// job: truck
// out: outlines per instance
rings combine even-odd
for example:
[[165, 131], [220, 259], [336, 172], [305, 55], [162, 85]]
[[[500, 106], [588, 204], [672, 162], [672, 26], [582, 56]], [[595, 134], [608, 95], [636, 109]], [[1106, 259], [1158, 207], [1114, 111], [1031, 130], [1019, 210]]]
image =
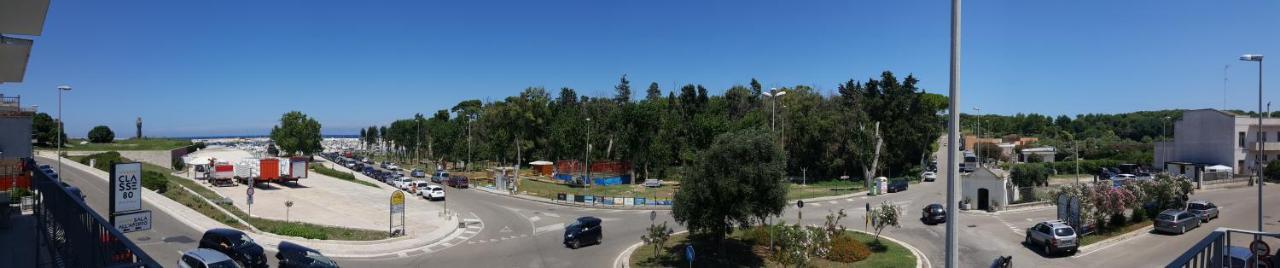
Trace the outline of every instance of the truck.
[[212, 167], [212, 176], [209, 177], [209, 182], [215, 186], [234, 186], [235, 184], [233, 180], [235, 173], [235, 167], [227, 162], [216, 162]]
[[282, 172], [287, 170], [287, 173], [280, 173], [277, 180], [276, 178], [277, 183], [281, 183], [290, 182], [297, 183], [298, 180], [306, 178], [308, 174], [308, 157], [290, 157], [287, 162], [282, 162], [277, 166]]

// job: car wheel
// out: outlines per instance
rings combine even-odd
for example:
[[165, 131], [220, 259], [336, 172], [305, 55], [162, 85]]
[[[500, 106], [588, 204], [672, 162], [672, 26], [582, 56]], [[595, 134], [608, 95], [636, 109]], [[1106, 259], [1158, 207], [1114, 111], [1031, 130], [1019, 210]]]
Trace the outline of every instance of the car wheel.
[[1049, 245], [1047, 244], [1046, 244], [1042, 246], [1042, 250], [1045, 255], [1047, 255], [1051, 254]]
[[1033, 244], [1032, 243], [1030, 239], [1030, 236], [1031, 235], [1027, 234], [1024, 239], [1024, 243], [1029, 245]]
[[1183, 224], [1180, 228], [1180, 234], [1185, 234], [1186, 232], [1186, 226], [1184, 225]]
[[579, 241], [577, 240], [575, 240], [572, 244], [571, 248], [574, 249], [576, 249], [580, 247], [581, 246]]

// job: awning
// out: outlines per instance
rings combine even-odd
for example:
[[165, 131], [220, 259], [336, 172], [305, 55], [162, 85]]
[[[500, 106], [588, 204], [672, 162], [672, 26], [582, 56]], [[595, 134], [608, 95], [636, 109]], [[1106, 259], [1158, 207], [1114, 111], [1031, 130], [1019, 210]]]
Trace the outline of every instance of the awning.
[[555, 163], [548, 161], [532, 161], [534, 162], [529, 162], [529, 165], [539, 166], [552, 165]]

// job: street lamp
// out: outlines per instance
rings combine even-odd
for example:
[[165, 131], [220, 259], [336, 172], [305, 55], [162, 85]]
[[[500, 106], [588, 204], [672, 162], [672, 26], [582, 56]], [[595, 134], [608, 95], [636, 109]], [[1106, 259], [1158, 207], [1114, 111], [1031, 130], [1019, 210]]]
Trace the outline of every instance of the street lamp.
[[591, 132], [591, 118], [587, 116], [586, 120], [587, 126], [586, 145], [584, 157], [584, 180], [583, 185], [590, 185], [590, 168], [589, 164], [590, 158], [589, 156], [591, 148], [590, 134]]
[[772, 103], [771, 108], [771, 114], [770, 123], [771, 131], [775, 129], [776, 111], [777, 101], [777, 97], [780, 97], [786, 94], [786, 90], [780, 90], [776, 88], [771, 88], [769, 92], [761, 93], [765, 96], [771, 99]]
[[[958, 146], [959, 124], [959, 115], [958, 111], [959, 103], [960, 48], [961, 20], [961, 0], [951, 0], [951, 19], [949, 85], [949, 107], [950, 120], [948, 126], [948, 138], [947, 145], [952, 146]], [[956, 150], [947, 149], [947, 187], [946, 202], [947, 214], [945, 242], [945, 268], [958, 267], [958, 255], [956, 225], [957, 217], [956, 183], [958, 179], [958, 163], [956, 163]]]
[[981, 142], [980, 123], [981, 116], [980, 111], [981, 109], [977, 107], [972, 108], [975, 112], [976, 119], [975, 122], [975, 141], [973, 150], [980, 166], [982, 165], [983, 159], [981, 154], [980, 145]]
[[[1246, 54], [1238, 58], [1242, 61], [1253, 61], [1258, 62], [1258, 81], [1258, 113], [1262, 112], [1263, 70], [1263, 55], [1250, 54]], [[1262, 183], [1263, 173], [1260, 165], [1257, 165], [1257, 175], [1258, 181], [1257, 185], [1258, 209], [1258, 230], [1263, 231]], [[1258, 131], [1259, 135], [1258, 142], [1258, 156], [1254, 160], [1259, 160], [1263, 153], [1264, 145], [1261, 141], [1262, 129], [1263, 124], [1261, 114], [1258, 118]]]
[[63, 143], [62, 139], [63, 133], [63, 128], [64, 122], [62, 116], [62, 93], [65, 91], [70, 91], [72, 90], [71, 86], [63, 85], [57, 87], [58, 91], [58, 132], [56, 133], [57, 139], [57, 154], [56, 156], [58, 160], [58, 182], [62, 183], [61, 182], [62, 170], [62, 151]]

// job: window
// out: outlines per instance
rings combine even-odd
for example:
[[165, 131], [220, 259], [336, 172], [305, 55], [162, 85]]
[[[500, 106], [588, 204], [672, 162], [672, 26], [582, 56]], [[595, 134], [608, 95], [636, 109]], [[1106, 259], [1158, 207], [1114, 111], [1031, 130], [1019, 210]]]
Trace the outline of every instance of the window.
[[1259, 132], [1260, 140], [1263, 142], [1267, 142], [1267, 136], [1265, 132], [1261, 132], [1261, 131]]
[[1240, 148], [1244, 148], [1246, 143], [1245, 136], [1245, 132], [1238, 132], [1238, 145]]

